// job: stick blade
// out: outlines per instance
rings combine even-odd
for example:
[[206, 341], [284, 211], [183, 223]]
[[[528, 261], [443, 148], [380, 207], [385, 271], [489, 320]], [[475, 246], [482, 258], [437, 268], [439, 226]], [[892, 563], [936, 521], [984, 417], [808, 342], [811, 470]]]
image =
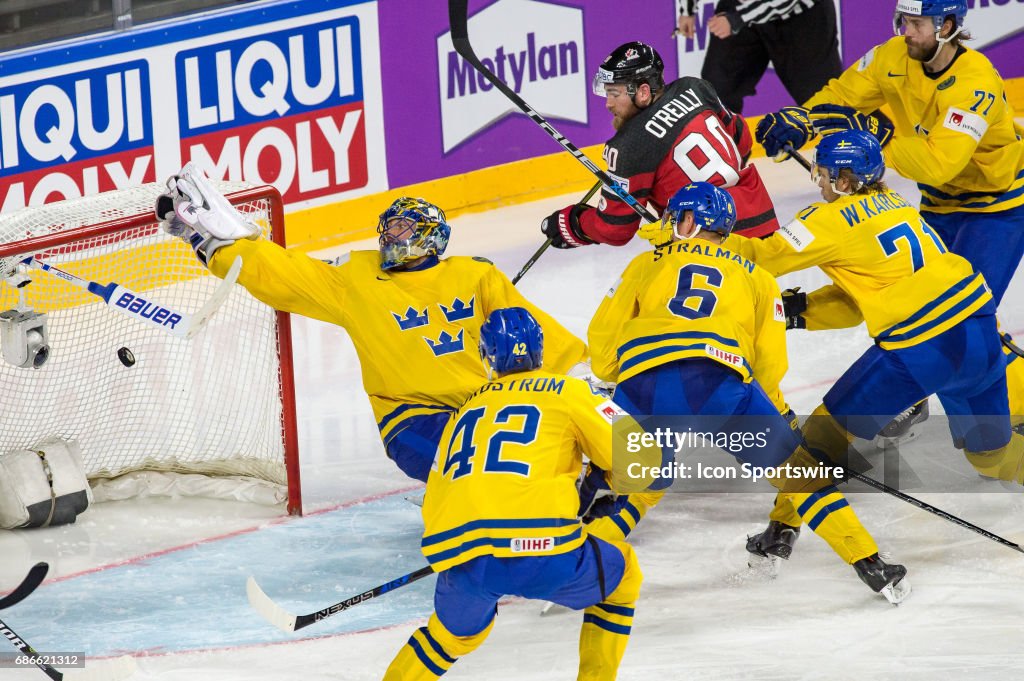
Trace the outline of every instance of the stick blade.
[[63, 680], [68, 681], [121, 681], [133, 675], [137, 669], [137, 665], [135, 659], [129, 655], [116, 658], [91, 662], [87, 662], [85, 667], [76, 669], [69, 669], [63, 673]]
[[0, 609], [10, 607], [23, 600], [35, 590], [44, 580], [49, 568], [48, 564], [44, 562], [39, 562], [32, 567], [29, 572], [20, 584], [11, 592], [6, 596], [0, 598]]
[[230, 293], [239, 276], [243, 261], [241, 256], [236, 256], [229, 270], [215, 291], [199, 311], [192, 315], [186, 330], [186, 338], [191, 338], [200, 331], [223, 304]]
[[247, 580], [246, 587], [247, 594], [250, 605], [266, 620], [284, 632], [294, 632], [296, 628], [296, 615], [288, 612], [282, 608], [265, 594], [251, 575]]

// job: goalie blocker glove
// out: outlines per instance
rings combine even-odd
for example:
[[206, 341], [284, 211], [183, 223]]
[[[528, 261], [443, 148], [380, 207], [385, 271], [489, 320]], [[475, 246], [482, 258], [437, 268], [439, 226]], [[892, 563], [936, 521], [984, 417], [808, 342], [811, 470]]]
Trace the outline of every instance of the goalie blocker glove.
[[584, 234], [580, 224], [580, 215], [587, 210], [592, 210], [591, 206], [584, 204], [575, 204], [554, 212], [542, 222], [541, 229], [542, 233], [550, 239], [553, 246], [560, 249], [569, 249], [589, 245], [596, 242]]
[[850, 130], [861, 130], [869, 133], [876, 138], [883, 148], [895, 134], [893, 124], [886, 118], [862, 113], [850, 107], [832, 104], [820, 104], [810, 110], [809, 115], [814, 131], [820, 134], [825, 135]]
[[206, 266], [215, 251], [240, 239], [257, 239], [261, 233], [260, 228], [245, 219], [209, 181], [201, 170], [190, 162], [176, 175], [167, 180], [168, 191], [157, 198], [155, 209], [156, 216], [167, 233], [188, 241], [202, 263]]

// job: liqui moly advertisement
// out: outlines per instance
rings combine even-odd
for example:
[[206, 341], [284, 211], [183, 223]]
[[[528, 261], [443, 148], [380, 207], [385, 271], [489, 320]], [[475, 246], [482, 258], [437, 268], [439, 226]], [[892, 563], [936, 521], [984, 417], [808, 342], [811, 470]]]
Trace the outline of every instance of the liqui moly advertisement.
[[149, 67], [143, 59], [124, 63], [5, 85], [0, 90], [0, 203], [4, 212], [61, 198], [95, 193], [154, 180], [153, 149]]
[[101, 39], [79, 41], [61, 49], [45, 48], [0, 59], [0, 206], [5, 211], [162, 179], [192, 159], [213, 178], [275, 185], [292, 209], [387, 189], [376, 2], [297, 0], [288, 2], [257, 3], [242, 10], [209, 13], [178, 22], [162, 23]]

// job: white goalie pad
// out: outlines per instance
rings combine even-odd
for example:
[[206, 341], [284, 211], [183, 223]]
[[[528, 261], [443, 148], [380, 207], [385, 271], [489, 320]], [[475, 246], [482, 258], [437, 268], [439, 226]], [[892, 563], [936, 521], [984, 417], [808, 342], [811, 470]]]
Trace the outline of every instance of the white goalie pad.
[[94, 499], [84, 472], [78, 443], [74, 441], [54, 441], [40, 445], [36, 451], [18, 450], [0, 456], [0, 528], [9, 529], [35, 527], [73, 523], [78, 515], [85, 511]]

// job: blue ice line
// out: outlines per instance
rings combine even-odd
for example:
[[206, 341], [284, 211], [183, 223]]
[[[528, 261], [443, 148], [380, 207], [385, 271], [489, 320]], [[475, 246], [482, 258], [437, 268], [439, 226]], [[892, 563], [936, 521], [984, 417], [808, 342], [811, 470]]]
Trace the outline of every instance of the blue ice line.
[[368, 630], [428, 616], [432, 610], [433, 578], [424, 579], [293, 634], [282, 633], [260, 617], [247, 603], [245, 580], [251, 573], [268, 595], [288, 610], [300, 614], [311, 612], [419, 568], [426, 562], [418, 549], [423, 526], [418, 509], [399, 494], [275, 525], [180, 550], [43, 585], [25, 601], [3, 612], [4, 620], [39, 651], [79, 651], [91, 656], [107, 656], [128, 652], [177, 652], [269, 643]]

